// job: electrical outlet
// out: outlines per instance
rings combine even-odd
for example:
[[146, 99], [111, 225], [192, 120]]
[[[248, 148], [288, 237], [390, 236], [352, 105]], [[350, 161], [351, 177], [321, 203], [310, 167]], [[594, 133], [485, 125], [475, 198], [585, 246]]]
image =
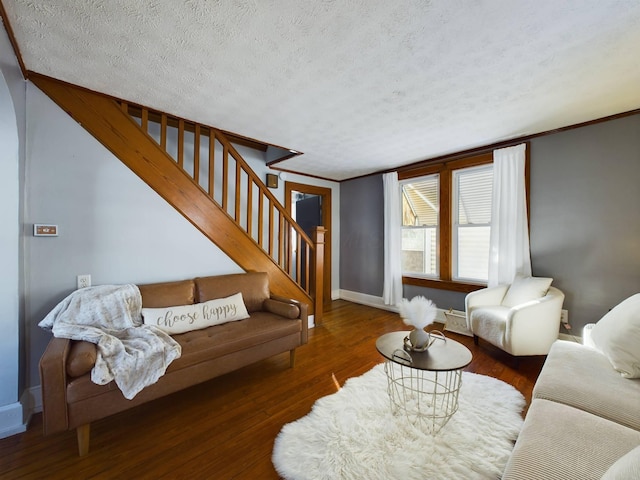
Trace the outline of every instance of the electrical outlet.
[[568, 315], [568, 310], [561, 309], [561, 322], [563, 326], [564, 326], [566, 330], [570, 330], [571, 329], [571, 325], [569, 324]]
[[79, 289], [86, 288], [91, 286], [91, 275], [89, 274], [84, 274], [82, 275], [78, 275], [77, 278], [77, 289]]

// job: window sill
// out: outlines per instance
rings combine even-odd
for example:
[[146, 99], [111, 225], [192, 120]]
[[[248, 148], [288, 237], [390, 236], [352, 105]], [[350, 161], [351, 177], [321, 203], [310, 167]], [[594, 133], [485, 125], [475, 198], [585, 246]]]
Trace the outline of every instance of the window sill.
[[422, 278], [406, 276], [402, 276], [402, 283], [405, 285], [410, 285], [430, 288], [446, 290], [464, 293], [469, 293], [486, 287], [486, 284], [466, 283], [447, 280], [433, 279]]

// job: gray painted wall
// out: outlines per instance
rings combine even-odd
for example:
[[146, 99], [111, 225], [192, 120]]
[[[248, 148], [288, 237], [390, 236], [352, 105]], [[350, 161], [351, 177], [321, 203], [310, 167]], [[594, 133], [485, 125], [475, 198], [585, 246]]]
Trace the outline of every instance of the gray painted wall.
[[[572, 332], [580, 336], [584, 324], [596, 321], [607, 311], [629, 295], [640, 291], [640, 149], [640, 114], [537, 138], [531, 142], [531, 193], [530, 232], [533, 275], [554, 277], [553, 284], [565, 292], [566, 298], [564, 308], [568, 309]], [[341, 288], [380, 297], [383, 289], [383, 207], [381, 175], [342, 182], [341, 238]], [[409, 286], [404, 287], [404, 296], [410, 298], [418, 294], [430, 298], [441, 308], [464, 309], [464, 294], [453, 292]]]
[[382, 296], [384, 251], [384, 217], [383, 210], [384, 206], [382, 176], [374, 175], [341, 183], [340, 240], [341, 263], [340, 268], [340, 288], [369, 295]]
[[534, 139], [532, 143], [531, 186], [531, 254], [534, 275], [554, 277], [554, 285], [565, 292], [565, 307], [569, 312], [569, 320], [578, 336], [583, 325], [597, 320], [610, 309], [629, 296], [640, 291], [640, 114]]
[[[343, 182], [341, 186], [341, 237], [340, 246], [341, 252], [340, 289], [381, 297], [383, 289], [384, 263], [384, 201], [382, 175], [374, 175]], [[403, 289], [403, 296], [407, 298], [422, 295], [432, 300], [439, 308], [448, 309], [464, 310], [464, 294], [449, 291], [405, 285]]]

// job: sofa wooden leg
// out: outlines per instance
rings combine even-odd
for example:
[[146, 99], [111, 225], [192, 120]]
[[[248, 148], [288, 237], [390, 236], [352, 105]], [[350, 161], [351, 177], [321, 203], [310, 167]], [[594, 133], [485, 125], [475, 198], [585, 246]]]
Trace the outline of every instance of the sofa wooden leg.
[[479, 343], [479, 337], [477, 335], [473, 335], [473, 339], [474, 345], [478, 345]]
[[88, 453], [89, 449], [90, 433], [90, 424], [86, 424], [80, 426], [76, 428], [78, 447], [80, 456], [84, 456]]
[[295, 365], [295, 349], [291, 349], [293, 350], [290, 350], [290, 368], [293, 368]]

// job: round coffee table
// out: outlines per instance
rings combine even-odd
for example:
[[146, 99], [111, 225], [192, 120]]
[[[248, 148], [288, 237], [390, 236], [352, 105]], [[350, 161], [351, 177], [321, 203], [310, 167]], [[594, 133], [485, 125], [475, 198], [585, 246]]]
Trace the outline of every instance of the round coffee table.
[[404, 414], [409, 421], [434, 434], [440, 431], [458, 409], [458, 396], [462, 381], [462, 369], [471, 363], [472, 354], [463, 344], [448, 338], [439, 338], [424, 352], [407, 351], [404, 346], [404, 339], [409, 335], [409, 331], [386, 333], [377, 339], [376, 348], [385, 359], [385, 371], [388, 381], [388, 392], [394, 414]]

